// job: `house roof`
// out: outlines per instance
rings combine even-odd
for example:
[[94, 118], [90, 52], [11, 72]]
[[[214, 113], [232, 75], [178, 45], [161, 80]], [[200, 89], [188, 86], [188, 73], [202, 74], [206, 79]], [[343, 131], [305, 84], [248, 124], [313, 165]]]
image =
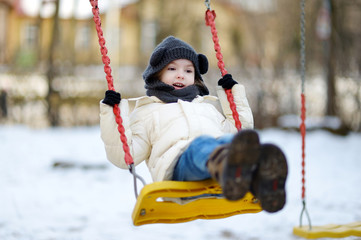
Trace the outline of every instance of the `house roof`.
[[22, 0], [0, 0], [0, 3], [3, 7], [4, 5], [10, 8], [16, 9], [15, 10], [18, 15], [22, 15], [24, 14], [21, 7], [20, 6], [20, 1]]

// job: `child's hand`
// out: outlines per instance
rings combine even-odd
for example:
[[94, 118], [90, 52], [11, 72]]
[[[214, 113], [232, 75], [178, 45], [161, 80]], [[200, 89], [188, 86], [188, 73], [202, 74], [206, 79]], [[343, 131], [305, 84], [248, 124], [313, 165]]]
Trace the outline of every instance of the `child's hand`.
[[218, 81], [218, 85], [223, 87], [225, 89], [232, 89], [232, 88], [235, 84], [239, 84], [233, 79], [231, 74], [227, 74], [225, 75]]
[[105, 104], [106, 104], [113, 107], [115, 104], [119, 104], [121, 99], [121, 97], [120, 93], [116, 92], [112, 90], [107, 90], [105, 93], [105, 97], [102, 102]]

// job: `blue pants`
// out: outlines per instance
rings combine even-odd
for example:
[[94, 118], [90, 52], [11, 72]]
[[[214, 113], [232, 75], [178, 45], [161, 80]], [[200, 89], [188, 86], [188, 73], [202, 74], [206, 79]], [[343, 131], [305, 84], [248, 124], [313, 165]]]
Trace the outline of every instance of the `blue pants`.
[[218, 138], [216, 138], [209, 136], [201, 136], [194, 139], [180, 157], [175, 167], [173, 175], [173, 180], [178, 181], [194, 181], [203, 180], [211, 178], [210, 174], [207, 167], [207, 162], [211, 153], [220, 145], [230, 143], [235, 135], [233, 134], [229, 134]]

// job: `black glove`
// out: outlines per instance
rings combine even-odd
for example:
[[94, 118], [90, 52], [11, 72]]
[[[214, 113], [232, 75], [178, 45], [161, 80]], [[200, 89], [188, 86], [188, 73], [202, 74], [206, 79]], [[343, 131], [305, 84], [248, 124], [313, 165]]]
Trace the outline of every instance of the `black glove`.
[[233, 79], [231, 74], [227, 74], [225, 75], [218, 81], [218, 85], [223, 87], [225, 89], [232, 89], [232, 88], [235, 84], [239, 84], [234, 80]]
[[119, 104], [121, 99], [121, 97], [120, 93], [116, 92], [112, 90], [107, 90], [105, 93], [105, 97], [102, 102], [105, 104], [106, 104], [113, 107], [115, 104]]

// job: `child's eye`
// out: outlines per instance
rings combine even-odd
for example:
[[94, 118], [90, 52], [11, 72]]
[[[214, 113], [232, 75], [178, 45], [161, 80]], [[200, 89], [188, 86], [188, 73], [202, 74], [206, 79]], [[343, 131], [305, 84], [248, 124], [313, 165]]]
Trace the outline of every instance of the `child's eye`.
[[176, 70], [175, 67], [168, 67], [168, 70], [172, 71]]
[[188, 73], [192, 73], [194, 71], [190, 69], [189, 69], [185, 71]]

